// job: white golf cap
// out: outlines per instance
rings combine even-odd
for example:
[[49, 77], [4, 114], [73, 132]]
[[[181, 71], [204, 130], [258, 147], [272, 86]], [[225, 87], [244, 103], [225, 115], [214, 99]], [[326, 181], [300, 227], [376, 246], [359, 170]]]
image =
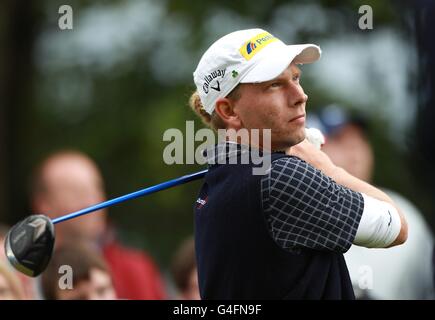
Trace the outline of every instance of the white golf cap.
[[298, 64], [303, 64], [315, 62], [320, 58], [321, 50], [317, 45], [310, 44], [287, 45], [267, 31], [260, 29], [248, 29], [233, 32], [224, 36], [212, 44], [203, 55], [193, 75], [195, 84], [205, 111], [211, 115], [214, 110], [216, 101], [220, 98], [225, 97], [240, 83], [256, 83], [269, 81], [279, 76], [293, 61]]

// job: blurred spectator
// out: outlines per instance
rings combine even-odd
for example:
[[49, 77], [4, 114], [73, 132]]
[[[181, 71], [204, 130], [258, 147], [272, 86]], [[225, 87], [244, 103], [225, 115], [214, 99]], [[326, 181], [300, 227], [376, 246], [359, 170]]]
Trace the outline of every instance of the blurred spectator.
[[[114, 231], [106, 222], [106, 210], [102, 210], [91, 214], [56, 225], [56, 246], [61, 245], [69, 239], [83, 238], [89, 240], [96, 248], [100, 249], [111, 270], [114, 285], [117, 295], [121, 299], [162, 299], [166, 297], [164, 285], [159, 271], [154, 262], [146, 253], [122, 246], [115, 238]], [[102, 177], [98, 168], [94, 162], [84, 154], [76, 151], [60, 151], [50, 155], [37, 167], [32, 180], [32, 205], [34, 212], [45, 214], [53, 218], [90, 206], [105, 200], [105, 195]]]
[[8, 263], [4, 259], [0, 259], [0, 300], [21, 300], [25, 299], [25, 293], [22, 284], [19, 279], [15, 273], [15, 271], [10, 268], [6, 263]]
[[[346, 253], [345, 257], [357, 298], [364, 299], [432, 299], [434, 295], [432, 256], [434, 245], [432, 233], [423, 216], [414, 205], [402, 196], [390, 190], [383, 189], [403, 211], [407, 219], [409, 227], [409, 235], [406, 243], [388, 250], [376, 249], [370, 249], [354, 246]], [[374, 156], [372, 147], [367, 137], [368, 129], [368, 122], [360, 115], [351, 115], [338, 106], [327, 106], [320, 113], [310, 116], [307, 123], [308, 127], [316, 127], [326, 134], [326, 143], [322, 149], [336, 165], [343, 168], [351, 174], [370, 183], [372, 179], [374, 164]]]
[[[50, 262], [46, 270], [42, 275], [42, 289], [44, 298], [50, 300], [112, 300], [117, 299], [111, 278], [110, 272], [103, 258], [96, 250], [92, 250], [90, 246], [84, 242], [79, 242], [75, 241], [72, 243], [64, 244], [56, 249]], [[61, 289], [60, 283], [68, 285], [66, 278], [68, 272], [61, 269], [62, 265], [71, 267], [71, 282], [72, 288], [65, 288]]]
[[172, 276], [178, 291], [178, 294], [177, 298], [183, 300], [200, 300], [196, 262], [194, 241], [193, 237], [188, 237], [180, 246], [174, 256], [171, 267]]
[[36, 288], [35, 279], [28, 277], [21, 273], [16, 271], [10, 264], [7, 260], [7, 258], [5, 254], [4, 245], [5, 238], [9, 229], [7, 225], [0, 224], [0, 263], [3, 263], [3, 266], [9, 268], [13, 278], [16, 278], [20, 282], [19, 286], [22, 287], [25, 300], [26, 299], [36, 299]]
[[6, 258], [4, 248], [4, 241], [9, 228], [6, 225], [0, 224], [0, 261], [4, 261]]

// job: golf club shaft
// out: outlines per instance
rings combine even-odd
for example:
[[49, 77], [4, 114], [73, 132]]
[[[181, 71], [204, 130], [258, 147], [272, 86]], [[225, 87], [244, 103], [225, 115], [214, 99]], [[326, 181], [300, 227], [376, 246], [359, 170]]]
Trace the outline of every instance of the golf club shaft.
[[55, 224], [75, 218], [92, 212], [96, 211], [133, 199], [146, 195], [147, 195], [179, 185], [192, 181], [197, 180], [205, 176], [207, 169], [201, 171], [187, 175], [164, 182], [141, 190], [118, 197], [92, 206], [54, 219], [52, 221], [53, 224]]

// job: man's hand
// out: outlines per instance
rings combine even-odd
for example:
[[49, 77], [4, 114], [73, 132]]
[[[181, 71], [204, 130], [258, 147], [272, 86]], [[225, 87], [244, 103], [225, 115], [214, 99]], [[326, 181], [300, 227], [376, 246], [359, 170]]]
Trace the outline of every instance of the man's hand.
[[325, 144], [326, 140], [324, 136], [320, 130], [316, 128], [306, 128], [305, 130], [306, 136], [306, 140], [307, 140], [314, 145], [317, 149], [321, 149], [321, 147]]
[[337, 168], [333, 163], [327, 154], [326, 154], [320, 150], [306, 139], [298, 144], [293, 146], [286, 150], [286, 154], [297, 157], [312, 165], [314, 167], [320, 170], [325, 174], [331, 177], [333, 176], [335, 171]]

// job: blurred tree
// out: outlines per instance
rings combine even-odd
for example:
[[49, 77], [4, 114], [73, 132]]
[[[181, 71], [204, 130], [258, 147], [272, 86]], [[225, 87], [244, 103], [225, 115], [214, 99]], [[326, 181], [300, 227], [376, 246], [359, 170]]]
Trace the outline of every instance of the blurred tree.
[[0, 55], [0, 173], [1, 180], [0, 195], [0, 219], [5, 220], [11, 220], [15, 212], [25, 212], [25, 195], [23, 182], [28, 174], [24, 170], [27, 158], [28, 136], [32, 129], [31, 119], [33, 118], [33, 77], [34, 73], [33, 60], [33, 51], [38, 21], [37, 7], [33, 1], [21, 1], [5, 0], [0, 3], [1, 22], [0, 27], [0, 44], [1, 48]]
[[[370, 4], [374, 9], [375, 28], [390, 27], [402, 32], [403, 28], [399, 4], [393, 5], [391, 1], [346, 1], [342, 0], [300, 1], [277, 0], [239, 1], [220, 0], [196, 1], [191, 0], [143, 1], [68, 1], [74, 11], [74, 30], [60, 31], [57, 26], [58, 8], [64, 1], [50, 0], [36, 2], [7, 0], [0, 2], [0, 104], [0, 175], [0, 216], [12, 223], [26, 215], [29, 211], [26, 183], [33, 166], [49, 152], [58, 148], [73, 147], [88, 153], [101, 167], [107, 183], [108, 196], [113, 197], [199, 169], [198, 165], [165, 165], [161, 155], [167, 143], [162, 141], [164, 131], [169, 128], [178, 128], [184, 132], [186, 120], [194, 120], [196, 129], [203, 126], [186, 104], [193, 89], [192, 73], [203, 50], [219, 36], [234, 29], [255, 26], [280, 30], [287, 41], [313, 41], [326, 43], [342, 34], [357, 35], [358, 7], [363, 4]], [[118, 223], [126, 241], [150, 250], [162, 264], [166, 264], [178, 242], [193, 231], [192, 207], [200, 182], [195, 182], [112, 208], [109, 216]], [[402, 160], [391, 163], [391, 155], [403, 156], [385, 135], [387, 120], [378, 118], [376, 124], [375, 148], [378, 152], [376, 179], [387, 187], [394, 185], [406, 194], [414, 186], [407, 183], [407, 175], [398, 176], [396, 172], [406, 172], [409, 164]], [[336, 92], [331, 92], [318, 86], [315, 77], [306, 76], [302, 83], [310, 94], [310, 108], [337, 101], [355, 108], [355, 101], [346, 101]], [[367, 40], [377, 31], [364, 34]], [[384, 79], [374, 78], [380, 83]]]
[[435, 14], [435, 3], [432, 1], [424, 1], [421, 0], [413, 2], [413, 27], [415, 28], [418, 59], [419, 63], [418, 68], [418, 78], [416, 79], [417, 103], [418, 110], [416, 126], [415, 125], [414, 142], [410, 162], [414, 173], [416, 173], [419, 180], [426, 192], [421, 192], [415, 191], [421, 202], [425, 204], [425, 209], [430, 212], [430, 218], [433, 226], [435, 226], [435, 212], [433, 195], [435, 191], [435, 172], [434, 168], [435, 158], [435, 127], [433, 124], [435, 120], [435, 44], [433, 40], [433, 30], [435, 30], [435, 22], [433, 18]]

